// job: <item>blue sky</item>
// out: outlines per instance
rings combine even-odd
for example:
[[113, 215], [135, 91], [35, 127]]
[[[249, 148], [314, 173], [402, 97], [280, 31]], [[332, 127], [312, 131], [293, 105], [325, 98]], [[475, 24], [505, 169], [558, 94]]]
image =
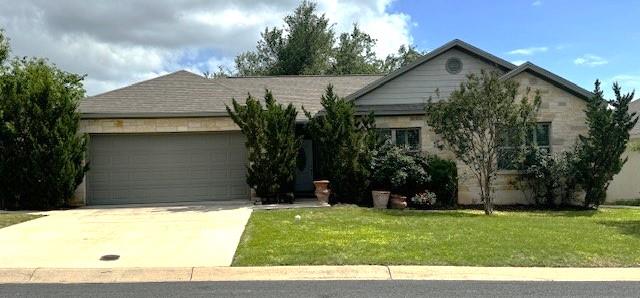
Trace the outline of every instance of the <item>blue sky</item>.
[[463, 1], [415, 1], [401, 0], [391, 4], [390, 10], [409, 14], [414, 24], [410, 30], [415, 44], [420, 48], [430, 50], [454, 38], [459, 38], [491, 53], [510, 61], [530, 61], [570, 80], [584, 88], [592, 91], [595, 78], [603, 80], [609, 90], [612, 80], [619, 80], [624, 90], [640, 89], [640, 1], [533, 1], [479, 1], [475, 0]]

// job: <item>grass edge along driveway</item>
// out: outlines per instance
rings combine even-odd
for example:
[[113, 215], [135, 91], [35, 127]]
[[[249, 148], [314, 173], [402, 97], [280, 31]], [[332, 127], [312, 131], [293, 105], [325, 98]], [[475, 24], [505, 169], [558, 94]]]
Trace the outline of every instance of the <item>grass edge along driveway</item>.
[[25, 213], [16, 212], [15, 214], [14, 212], [6, 213], [0, 212], [0, 229], [12, 225], [42, 217], [41, 215], [36, 215]]
[[[358, 264], [399, 265], [515, 266], [592, 267], [627, 266], [640, 266], [640, 209], [603, 209], [596, 211], [520, 211], [498, 212], [493, 216], [485, 216], [479, 211], [460, 210], [431, 212], [408, 210], [380, 210], [348, 206], [344, 207], [255, 211], [251, 216], [234, 257], [233, 266], [306, 265], [354, 265]], [[295, 220], [295, 215], [300, 215], [302, 220]]]

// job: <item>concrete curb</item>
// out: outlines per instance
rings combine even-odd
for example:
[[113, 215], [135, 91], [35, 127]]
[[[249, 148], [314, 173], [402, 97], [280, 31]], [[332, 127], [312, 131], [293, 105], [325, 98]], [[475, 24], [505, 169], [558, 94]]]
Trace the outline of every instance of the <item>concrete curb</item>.
[[329, 280], [463, 280], [486, 281], [640, 281], [640, 268], [556, 268], [534, 267], [476, 267], [452, 266], [366, 266], [285, 266], [263, 267], [191, 267], [169, 268], [119, 268], [105, 269], [95, 268], [77, 269], [55, 268], [36, 268], [0, 269], [0, 283], [115, 283], [224, 281]]

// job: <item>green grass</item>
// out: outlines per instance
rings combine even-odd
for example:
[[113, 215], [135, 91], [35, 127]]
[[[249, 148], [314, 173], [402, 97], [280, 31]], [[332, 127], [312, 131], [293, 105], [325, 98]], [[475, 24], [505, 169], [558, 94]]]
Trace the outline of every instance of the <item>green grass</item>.
[[0, 228], [2, 228], [19, 223], [37, 218], [42, 216], [37, 215], [33, 215], [24, 213], [0, 213]]
[[[525, 211], [497, 212], [492, 216], [485, 216], [481, 212], [472, 210], [431, 212], [417, 211], [378, 210], [354, 207], [334, 207], [328, 208], [254, 211], [241, 240], [233, 262], [234, 266], [372, 264], [502, 266], [640, 266], [640, 209], [602, 209], [598, 211]], [[302, 218], [298, 223], [294, 217], [299, 214]]]
[[640, 206], [640, 198], [636, 198], [638, 199], [621, 200], [612, 202], [608, 202], [605, 204], [614, 205], [633, 206]]

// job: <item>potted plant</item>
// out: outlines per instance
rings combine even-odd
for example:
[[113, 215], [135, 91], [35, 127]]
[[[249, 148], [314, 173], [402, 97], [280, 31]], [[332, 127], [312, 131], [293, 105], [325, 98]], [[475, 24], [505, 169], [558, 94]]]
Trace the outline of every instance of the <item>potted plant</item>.
[[426, 159], [416, 154], [409, 152], [402, 148], [387, 143], [374, 152], [371, 169], [371, 182], [374, 207], [379, 208], [386, 208], [391, 193], [398, 194], [392, 198], [392, 207], [403, 209], [407, 205], [406, 196], [415, 193], [415, 190], [424, 186], [429, 180], [429, 176], [426, 170]]
[[323, 203], [328, 204], [329, 200], [329, 197], [331, 193], [330, 189], [328, 188], [329, 182], [330, 184], [329, 180], [316, 180], [318, 181], [313, 181], [313, 183], [315, 187], [315, 191], [314, 193], [319, 202]]
[[389, 200], [389, 205], [391, 209], [405, 209], [407, 206], [407, 197], [399, 194], [391, 194]]

